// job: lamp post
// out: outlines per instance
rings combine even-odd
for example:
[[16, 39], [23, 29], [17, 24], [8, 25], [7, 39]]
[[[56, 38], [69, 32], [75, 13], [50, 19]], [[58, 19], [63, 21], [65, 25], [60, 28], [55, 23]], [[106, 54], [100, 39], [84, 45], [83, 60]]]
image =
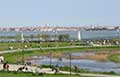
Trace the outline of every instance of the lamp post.
[[22, 51], [22, 56], [23, 54], [22, 59], [22, 64], [26, 63], [25, 62], [24, 59], [25, 61], [24, 51], [26, 50], [23, 50], [27, 48], [27, 45], [25, 45]]
[[58, 38], [57, 35], [58, 37], [58, 33], [56, 29], [54, 32], [55, 34], [54, 42], [55, 40], [56, 48], [58, 46], [57, 42]]
[[50, 52], [49, 56], [50, 54], [50, 67], [52, 64], [52, 52]]
[[70, 76], [71, 74], [71, 52], [69, 55], [69, 62], [70, 72]]
[[22, 64], [24, 64], [24, 48], [22, 51]]
[[117, 31], [118, 35], [118, 40], [120, 37], [120, 30], [118, 29]]

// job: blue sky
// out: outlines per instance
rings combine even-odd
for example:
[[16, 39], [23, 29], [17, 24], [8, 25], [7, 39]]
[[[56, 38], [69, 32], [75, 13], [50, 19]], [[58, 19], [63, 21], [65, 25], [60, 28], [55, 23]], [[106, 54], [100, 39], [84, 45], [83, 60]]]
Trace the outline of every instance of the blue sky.
[[120, 4], [120, 0], [0, 0], [0, 25], [3, 26], [24, 26], [41, 25], [47, 24], [56, 25], [67, 25], [65, 26], [74, 25], [93, 25], [97, 24], [104, 25], [119, 25], [120, 23]]

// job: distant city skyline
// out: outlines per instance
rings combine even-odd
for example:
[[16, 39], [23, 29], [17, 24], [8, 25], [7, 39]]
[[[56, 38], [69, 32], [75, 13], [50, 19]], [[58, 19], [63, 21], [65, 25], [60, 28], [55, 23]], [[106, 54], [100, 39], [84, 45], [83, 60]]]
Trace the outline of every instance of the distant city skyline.
[[120, 24], [120, 9], [119, 11], [120, 4], [119, 6], [120, 1], [118, 0], [0, 0], [0, 27], [6, 27], [13, 26], [11, 27], [21, 26], [43, 26], [46, 24], [49, 26], [78, 26], [93, 25], [97, 25], [114, 26], [119, 26]]

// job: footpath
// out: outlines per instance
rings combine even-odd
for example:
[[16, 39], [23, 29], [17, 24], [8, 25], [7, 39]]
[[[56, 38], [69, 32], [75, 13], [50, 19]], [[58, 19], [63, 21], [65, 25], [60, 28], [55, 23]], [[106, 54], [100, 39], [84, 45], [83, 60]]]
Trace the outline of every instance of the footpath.
[[[39, 69], [35, 66], [26, 66], [28, 67], [28, 71], [30, 72], [34, 72], [33, 73], [37, 71], [49, 74], [54, 74], [54, 70], [53, 72], [50, 68], [44, 68], [37, 70]], [[98, 74], [88, 73], [78, 73], [78, 75], [83, 76], [97, 77], [120, 77], [120, 76], [114, 75]], [[24, 66], [25, 65], [21, 65], [11, 64], [9, 66], [9, 71], [17, 71], [17, 69]], [[70, 72], [66, 71], [60, 71], [60, 73], [65, 74], [70, 74]], [[0, 70], [3, 70], [3, 64], [0, 64]], [[73, 74], [73, 75], [77, 73], [72, 72], [71, 74]]]

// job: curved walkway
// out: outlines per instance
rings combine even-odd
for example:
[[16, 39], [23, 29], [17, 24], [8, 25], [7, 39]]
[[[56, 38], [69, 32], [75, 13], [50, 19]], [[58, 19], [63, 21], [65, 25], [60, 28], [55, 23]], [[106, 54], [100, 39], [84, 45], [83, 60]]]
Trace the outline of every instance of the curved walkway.
[[115, 46], [117, 45], [102, 45], [100, 46], [68, 46], [56, 47], [50, 47], [38, 48], [34, 48], [22, 49], [10, 50], [8, 50], [0, 51], [0, 54], [9, 53], [17, 52], [20, 51], [18, 52], [25, 50], [25, 51], [28, 50], [28, 51], [31, 50], [43, 50], [54, 49], [58, 49], [71, 48], [81, 48], [94, 47], [104, 47]]
[[[79, 73], [78, 75], [82, 76], [86, 76], [97, 77], [120, 77], [120, 76], [115, 75], [117, 76], [114, 75], [111, 75], [99, 74], [85, 73]], [[9, 70], [12, 71], [17, 71], [18, 68], [23, 67], [23, 65], [20, 65], [10, 64], [10, 66]], [[53, 72], [50, 68], [41, 68], [43, 69], [39, 69], [41, 70], [39, 71], [50, 74], [54, 74], [54, 70]], [[31, 72], [35, 72], [36, 71], [36, 67], [34, 66], [26, 66], [28, 67], [28, 71]], [[70, 74], [70, 73], [70, 72], [64, 71], [60, 71], [60, 73], [66, 74]], [[0, 70], [4, 69], [2, 68], [3, 64], [0, 64]], [[77, 73], [73, 73], [73, 71], [71, 74], [75, 74]]]

